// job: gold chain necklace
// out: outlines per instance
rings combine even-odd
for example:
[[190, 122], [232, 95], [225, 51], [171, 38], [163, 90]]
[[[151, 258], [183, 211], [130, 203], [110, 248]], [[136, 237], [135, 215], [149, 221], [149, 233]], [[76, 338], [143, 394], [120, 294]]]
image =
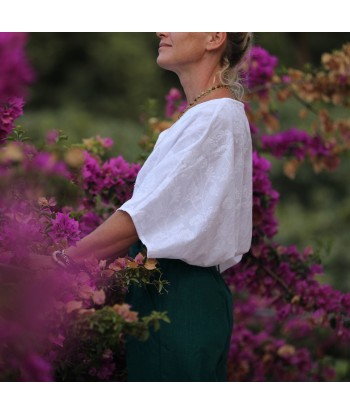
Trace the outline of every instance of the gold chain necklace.
[[203, 92], [202, 92], [188, 105], [186, 107], [179, 116], [178, 119], [180, 119], [184, 114], [187, 111], [195, 105], [200, 99], [209, 94], [215, 90], [222, 88], [229, 88], [228, 85], [219, 84], [221, 85], [217, 85]]

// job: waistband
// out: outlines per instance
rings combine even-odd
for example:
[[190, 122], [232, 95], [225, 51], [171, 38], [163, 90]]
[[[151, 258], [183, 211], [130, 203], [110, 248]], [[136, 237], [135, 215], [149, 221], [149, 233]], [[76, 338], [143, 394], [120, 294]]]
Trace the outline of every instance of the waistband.
[[[190, 267], [197, 267], [210, 270], [211, 271], [217, 272], [221, 275], [220, 269], [220, 265], [216, 265], [208, 267], [206, 267], [195, 265], [189, 264], [179, 259], [158, 258], [156, 258], [160, 263], [161, 264], [165, 265], [166, 262], [171, 261], [181, 262], [186, 265]], [[134, 258], [138, 253], [146, 250], [147, 249], [145, 245], [140, 241], [142, 240], [139, 240], [131, 246], [128, 253], [130, 256]]]

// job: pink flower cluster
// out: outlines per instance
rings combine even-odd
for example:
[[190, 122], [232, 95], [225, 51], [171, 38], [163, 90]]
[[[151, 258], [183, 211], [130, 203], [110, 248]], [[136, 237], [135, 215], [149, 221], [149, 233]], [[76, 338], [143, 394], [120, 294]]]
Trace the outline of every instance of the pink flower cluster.
[[10, 98], [17, 96], [24, 97], [26, 92], [26, 87], [32, 83], [35, 79], [34, 72], [27, 58], [25, 48], [27, 41], [27, 33], [16, 33], [0, 33], [0, 101], [6, 101]]
[[229, 355], [228, 374], [230, 381], [250, 381], [257, 382], [278, 380], [284, 382], [328, 381], [335, 378], [335, 370], [328, 364], [315, 361], [307, 347], [296, 347], [286, 342], [286, 340], [276, 338], [264, 330], [257, 332], [250, 329], [243, 323], [236, 326], [233, 333]]
[[[283, 357], [278, 355], [278, 351], [285, 345], [285, 340], [279, 340], [269, 336], [266, 331], [262, 331], [255, 333], [241, 325], [236, 328], [233, 334], [229, 356], [229, 375], [231, 381], [265, 381], [269, 379], [279, 379], [279, 381], [305, 381], [305, 372], [309, 372], [311, 368], [310, 356], [307, 350], [303, 349], [296, 351], [292, 354], [287, 354]], [[244, 348], [236, 347], [242, 344]]]
[[268, 176], [268, 173], [271, 167], [271, 163], [266, 159], [254, 151], [253, 156], [253, 239], [256, 243], [266, 236], [266, 237], [270, 238], [276, 234], [278, 223], [275, 217], [275, 211], [279, 198], [278, 192], [272, 188], [271, 182]]
[[25, 46], [27, 41], [27, 34], [23, 33], [0, 33], [0, 145], [6, 141], [6, 137], [11, 133], [14, 127], [14, 122], [18, 117], [22, 115], [24, 102], [23, 98], [26, 94], [26, 88], [34, 81], [34, 72], [28, 61], [25, 50]]
[[300, 161], [305, 159], [307, 157], [314, 159], [319, 158], [326, 159], [329, 157], [333, 157], [333, 152], [335, 144], [324, 140], [319, 136], [311, 136], [305, 131], [294, 128], [272, 135], [263, 135], [261, 138], [262, 150], [268, 150], [274, 156], [277, 158], [288, 157], [293, 157]]
[[0, 169], [2, 169], [5, 175], [6, 169], [10, 175], [13, 171], [11, 169], [18, 164], [19, 160], [21, 163], [21, 168], [26, 174], [37, 173], [60, 176], [66, 179], [71, 180], [72, 175], [67, 165], [63, 160], [59, 160], [57, 156], [54, 152], [38, 151], [36, 147], [30, 144], [19, 142], [13, 142], [10, 147], [4, 148], [2, 154], [0, 161]]
[[[42, 357], [40, 348], [38, 351], [37, 342], [32, 342], [30, 337], [32, 334], [26, 325], [21, 321], [10, 321], [2, 318], [0, 321], [0, 355], [2, 359], [0, 363], [0, 381], [19, 381], [44, 382], [53, 381], [53, 369], [48, 360]], [[20, 277], [17, 272], [16, 277]], [[16, 377], [12, 376], [15, 372]], [[0, 282], [1, 280], [1, 272], [0, 274]]]
[[18, 381], [50, 381], [54, 379], [52, 366], [49, 358], [44, 353], [50, 346], [50, 337], [55, 328], [54, 310], [54, 293], [58, 283], [63, 284], [59, 275], [53, 276], [44, 271], [42, 275], [26, 266], [30, 251], [41, 245], [45, 246], [47, 242], [43, 229], [43, 224], [27, 202], [15, 203], [1, 194], [0, 233], [2, 237], [0, 241], [0, 282], [1, 286], [0, 299], [1, 308], [0, 329], [0, 380], [5, 381], [11, 380]]
[[101, 196], [103, 202], [107, 204], [111, 204], [115, 207], [119, 206], [131, 197], [136, 176], [140, 168], [140, 164], [129, 164], [120, 156], [108, 160], [103, 162], [98, 156], [85, 152], [85, 161], [82, 171], [83, 187], [89, 199], [89, 206], [97, 195]]
[[[309, 345], [298, 348], [293, 345], [294, 339], [297, 344], [303, 333], [307, 333], [311, 342], [318, 342], [317, 328], [322, 327], [334, 332], [338, 342], [345, 342], [350, 336], [348, 317], [350, 313], [350, 295], [341, 293], [330, 286], [319, 283], [317, 277], [323, 273], [323, 269], [313, 255], [311, 248], [306, 248], [302, 253], [294, 246], [281, 246], [273, 242], [272, 237], [277, 233], [277, 223], [275, 212], [278, 200], [278, 193], [273, 189], [268, 175], [271, 163], [254, 151], [253, 158], [253, 237], [251, 250], [238, 265], [226, 271], [225, 276], [227, 282], [234, 292], [247, 297], [235, 302], [235, 323], [230, 352], [229, 369], [231, 381], [248, 379], [258, 381], [270, 379], [289, 381], [328, 380], [334, 378], [334, 371], [330, 366], [319, 361], [317, 354]], [[286, 343], [285, 334], [279, 331], [282, 326], [288, 331], [292, 345]], [[292, 333], [289, 327], [294, 327]]]
[[252, 47], [248, 61], [248, 68], [246, 72], [243, 76], [246, 80], [247, 85], [248, 89], [252, 91], [256, 89], [259, 96], [264, 97], [268, 92], [268, 86], [272, 79], [275, 70], [278, 64], [278, 59], [274, 56], [270, 55], [265, 49], [259, 46]]
[[165, 114], [166, 118], [171, 118], [174, 114], [178, 112], [181, 113], [185, 108], [187, 104], [187, 101], [183, 99], [183, 96], [181, 92], [176, 88], [171, 88], [165, 98], [166, 98]]
[[[311, 250], [306, 248], [303, 253], [299, 253], [295, 246], [285, 247], [270, 243], [259, 246], [259, 254], [248, 254], [242, 262], [226, 273], [227, 282], [238, 295], [235, 305], [235, 323], [231, 345], [231, 380], [244, 380], [246, 375], [249, 380], [277, 379], [287, 381], [329, 380], [334, 378], [334, 371], [327, 363], [324, 367], [319, 357], [326, 353], [322, 348], [323, 342], [319, 340], [319, 328], [327, 329], [327, 337], [335, 344], [345, 346], [350, 336], [348, 316], [350, 312], [349, 303], [350, 295], [341, 293], [330, 286], [319, 283], [316, 278], [322, 273], [322, 267], [314, 261]], [[286, 347], [287, 353], [281, 356], [281, 348], [288, 337], [290, 345], [303, 345], [300, 350], [296, 346]]]
[[56, 216], [52, 221], [52, 225], [51, 229], [48, 233], [52, 238], [55, 243], [59, 243], [63, 241], [67, 242], [69, 244], [73, 244], [77, 241], [81, 239], [80, 235], [79, 222], [74, 219], [70, 218], [68, 213], [64, 213], [58, 212]]
[[61, 176], [67, 179], [71, 179], [71, 174], [67, 166], [63, 161], [57, 160], [56, 156], [52, 153], [45, 152], [37, 152], [32, 159], [27, 159], [25, 165], [28, 169], [32, 169], [36, 171], [48, 174], [53, 174]]
[[6, 139], [11, 133], [14, 127], [14, 121], [23, 114], [23, 110], [24, 102], [22, 98], [11, 97], [4, 103], [0, 103], [0, 145], [6, 141]]
[[[54, 366], [58, 364], [56, 359], [67, 353], [72, 360], [68, 342], [67, 350], [63, 349], [70, 325], [74, 323], [77, 313], [94, 312], [94, 307], [101, 307], [107, 298], [101, 285], [106, 278], [101, 276], [102, 269], [97, 261], [88, 261], [78, 274], [69, 273], [58, 267], [35, 271], [27, 266], [31, 252], [49, 252], [60, 246], [75, 242], [80, 236], [79, 224], [66, 213], [54, 212], [57, 208], [55, 202], [41, 198], [38, 205], [33, 202], [33, 190], [27, 184], [25, 193], [12, 182], [12, 187], [0, 195], [0, 315], [0, 380], [43, 381], [54, 381]], [[107, 380], [115, 371], [115, 364], [111, 355], [106, 351], [101, 355], [102, 360], [95, 375], [99, 380]], [[69, 342], [77, 342], [74, 337]]]

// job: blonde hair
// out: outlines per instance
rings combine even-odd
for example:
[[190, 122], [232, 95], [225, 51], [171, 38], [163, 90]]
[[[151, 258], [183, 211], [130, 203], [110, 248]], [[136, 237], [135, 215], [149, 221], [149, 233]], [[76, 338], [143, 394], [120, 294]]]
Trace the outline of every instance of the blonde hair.
[[227, 38], [226, 47], [221, 60], [221, 68], [219, 72], [219, 78], [222, 84], [227, 85], [231, 90], [235, 97], [240, 100], [242, 99], [244, 92], [240, 77], [240, 70], [242, 63], [243, 63], [252, 44], [253, 35], [249, 32], [245, 33], [237, 33], [227, 32]]

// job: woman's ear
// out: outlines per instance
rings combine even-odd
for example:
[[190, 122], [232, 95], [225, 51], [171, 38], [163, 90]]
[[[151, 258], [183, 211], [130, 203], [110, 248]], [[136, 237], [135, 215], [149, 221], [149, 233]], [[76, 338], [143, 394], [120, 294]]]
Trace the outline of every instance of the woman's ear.
[[227, 37], [227, 33], [225, 32], [210, 32], [207, 44], [207, 50], [212, 50], [219, 49], [225, 42]]

